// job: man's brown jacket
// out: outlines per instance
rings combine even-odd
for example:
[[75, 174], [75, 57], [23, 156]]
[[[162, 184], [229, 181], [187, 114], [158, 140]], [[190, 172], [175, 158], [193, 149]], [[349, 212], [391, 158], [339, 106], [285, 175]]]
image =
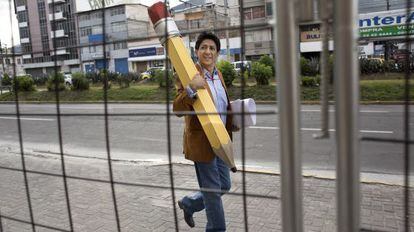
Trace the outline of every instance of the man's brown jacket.
[[[185, 126], [183, 140], [183, 153], [185, 154], [185, 158], [197, 162], [210, 162], [215, 156], [215, 155], [196, 115], [185, 115]], [[186, 112], [194, 111], [193, 106], [192, 106], [195, 101], [195, 99], [190, 98], [187, 94], [187, 92], [177, 77], [177, 95], [174, 101], [173, 106], [173, 110], [175, 114], [179, 117], [183, 116], [182, 112]], [[226, 121], [226, 127], [231, 139], [232, 137], [232, 115], [228, 113]], [[231, 112], [231, 106], [225, 84], [222, 75], [220, 71], [218, 71], [218, 74], [226, 93], [228, 105], [227, 110], [229, 112]], [[211, 91], [206, 80], [204, 86], [208, 92], [211, 98]], [[204, 73], [201, 68], [197, 63], [196, 67], [203, 78], [204, 78]]]

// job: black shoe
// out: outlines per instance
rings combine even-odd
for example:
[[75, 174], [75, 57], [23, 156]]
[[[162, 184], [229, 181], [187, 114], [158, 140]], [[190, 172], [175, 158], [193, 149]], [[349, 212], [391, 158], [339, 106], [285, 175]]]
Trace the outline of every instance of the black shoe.
[[184, 217], [185, 221], [189, 227], [193, 228], [195, 225], [194, 221], [193, 216], [186, 211], [183, 204], [181, 200], [179, 200], [178, 203], [179, 208], [183, 210], [184, 214]]

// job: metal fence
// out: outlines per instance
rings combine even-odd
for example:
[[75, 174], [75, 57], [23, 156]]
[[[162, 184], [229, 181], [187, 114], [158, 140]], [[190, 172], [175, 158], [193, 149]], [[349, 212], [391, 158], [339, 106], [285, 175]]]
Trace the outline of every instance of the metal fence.
[[[103, 75], [104, 93], [103, 100], [104, 114], [91, 114], [61, 113], [60, 96], [56, 82], [56, 114], [33, 114], [21, 113], [18, 90], [14, 89], [16, 114], [0, 114], [4, 116], [17, 116], [21, 161], [21, 169], [3, 166], [0, 169], [19, 172], [23, 175], [30, 219], [26, 221], [0, 213], [0, 231], [3, 231], [4, 220], [9, 220], [30, 225], [32, 231], [47, 229], [55, 231], [74, 231], [74, 224], [72, 219], [70, 189], [67, 181], [71, 179], [110, 184], [117, 231], [123, 230], [120, 225], [118, 202], [116, 191], [116, 186], [127, 186], [160, 189], [170, 189], [171, 195], [175, 230], [179, 231], [176, 203], [176, 190], [192, 191], [197, 189], [177, 187], [173, 173], [174, 167], [172, 160], [170, 118], [172, 118], [170, 105], [166, 104], [166, 113], [108, 113], [108, 80], [107, 75]], [[314, 0], [292, 1], [288, 0], [272, 1], [275, 19], [269, 24], [244, 24], [244, 1], [240, 0], [240, 26], [214, 27], [215, 32], [238, 29], [241, 36], [241, 60], [245, 60], [245, 28], [272, 27], [274, 32], [277, 66], [277, 77], [286, 77], [278, 79], [278, 114], [280, 122], [281, 178], [281, 197], [246, 193], [246, 179], [245, 128], [241, 130], [242, 181], [243, 185], [242, 193], [230, 192], [229, 195], [242, 196], [244, 216], [243, 220], [245, 232], [249, 230], [248, 222], [247, 197], [265, 198], [281, 202], [283, 231], [303, 231], [303, 210], [300, 123], [300, 102], [298, 58], [298, 24], [318, 20], [322, 23], [324, 41], [322, 59], [322, 97], [321, 102], [323, 118], [322, 137], [327, 136], [328, 115], [327, 80], [329, 73], [326, 69], [328, 56], [328, 42], [327, 29], [334, 15], [333, 28], [335, 39], [335, 71], [334, 71], [336, 106], [337, 168], [337, 231], [361, 231], [360, 214], [360, 183], [359, 144], [361, 140], [376, 143], [392, 143], [404, 147], [404, 199], [405, 231], [410, 231], [410, 175], [410, 146], [413, 142], [410, 139], [410, 71], [407, 67], [405, 74], [404, 139], [387, 139], [372, 137], [359, 137], [359, 80], [357, 52], [358, 37], [356, 21], [358, 8], [356, 0], [344, 1], [335, 1], [333, 10], [328, 7], [332, 2], [325, 0], [320, 0], [320, 18], [315, 18]], [[166, 132], [168, 140], [169, 186], [159, 186], [148, 183], [136, 183], [115, 181], [111, 152], [110, 141], [109, 118], [115, 116], [122, 117], [126, 116], [141, 117], [147, 115], [165, 117], [167, 125]], [[63, 150], [62, 127], [62, 117], [93, 117], [104, 116], [106, 145], [109, 180], [80, 177], [68, 174]], [[60, 151], [61, 174], [30, 170], [26, 165], [21, 118], [25, 116], [56, 116]], [[69, 228], [60, 228], [35, 222], [35, 211], [32, 206], [30, 186], [28, 174], [36, 174], [60, 178], [63, 182]], [[9, 0], [9, 18], [11, 25], [14, 9], [13, 2]], [[107, 57], [106, 48], [107, 43], [105, 35], [101, 44], [103, 48], [104, 61]], [[166, 80], [167, 86], [166, 102], [170, 102], [170, 83]], [[242, 79], [241, 99], [245, 96], [244, 89], [247, 83]], [[405, 40], [408, 45], [411, 40], [408, 31], [409, 25], [407, 20], [407, 32]], [[202, 30], [188, 30], [182, 34], [197, 34]], [[256, 112], [262, 115], [275, 115], [275, 112]], [[407, 15], [411, 7], [411, 1], [406, 2]], [[53, 39], [53, 51], [57, 53], [56, 39]], [[54, 72], [58, 72], [58, 64], [55, 58]], [[147, 36], [124, 41], [147, 39]], [[102, 13], [102, 24], [105, 25], [105, 14]], [[103, 26], [103, 34], [106, 34], [106, 26]], [[102, 0], [101, 4], [105, 7], [106, 1]], [[16, 38], [12, 37], [12, 43], [15, 44]], [[105, 61], [104, 69], [108, 69]], [[167, 71], [164, 78], [168, 79]], [[410, 63], [408, 55], [406, 62]], [[164, 60], [168, 60], [167, 53]]]

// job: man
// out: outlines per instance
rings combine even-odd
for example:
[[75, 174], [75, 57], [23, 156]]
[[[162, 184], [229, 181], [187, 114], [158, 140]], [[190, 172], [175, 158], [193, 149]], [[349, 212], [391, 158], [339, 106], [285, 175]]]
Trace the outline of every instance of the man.
[[[190, 195], [186, 196], [177, 202], [184, 213], [184, 218], [186, 222], [190, 227], [194, 227], [193, 213], [206, 209], [207, 220], [206, 231], [226, 231], [226, 226], [224, 212], [221, 196], [230, 190], [231, 184], [229, 168], [226, 165], [219, 157], [215, 155], [196, 115], [186, 115], [183, 143], [185, 158], [194, 161], [197, 178], [199, 186], [203, 190]], [[179, 117], [184, 116], [179, 112], [186, 111], [193, 111], [193, 104], [197, 98], [197, 89], [207, 89], [215, 105], [218, 112], [227, 112], [231, 111], [231, 107], [222, 75], [216, 67], [216, 63], [220, 49], [220, 40], [213, 33], [203, 32], [198, 36], [195, 47], [198, 60], [196, 66], [199, 71], [190, 82], [188, 86], [183, 86], [179, 81], [177, 84], [177, 96], [174, 101], [173, 106], [173, 110]], [[225, 125], [230, 137], [232, 136], [232, 115], [228, 114], [220, 114], [220, 117]]]

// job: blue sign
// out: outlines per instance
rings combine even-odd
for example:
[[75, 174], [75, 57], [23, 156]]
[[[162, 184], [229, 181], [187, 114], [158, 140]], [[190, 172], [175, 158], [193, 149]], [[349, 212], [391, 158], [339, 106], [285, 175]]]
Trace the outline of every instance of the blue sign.
[[[239, 48], [231, 48], [230, 51], [230, 55], [239, 54], [241, 53], [241, 49]], [[220, 55], [226, 55], [226, 50], [228, 49], [221, 49], [220, 51]]]
[[136, 57], [153, 56], [157, 54], [156, 51], [156, 47], [149, 47], [151, 48], [147, 48], [133, 49], [129, 50], [129, 57], [131, 58]]
[[103, 34], [95, 34], [93, 35], [89, 35], [88, 38], [89, 43], [98, 43], [103, 42], [104, 36], [103, 38]]

